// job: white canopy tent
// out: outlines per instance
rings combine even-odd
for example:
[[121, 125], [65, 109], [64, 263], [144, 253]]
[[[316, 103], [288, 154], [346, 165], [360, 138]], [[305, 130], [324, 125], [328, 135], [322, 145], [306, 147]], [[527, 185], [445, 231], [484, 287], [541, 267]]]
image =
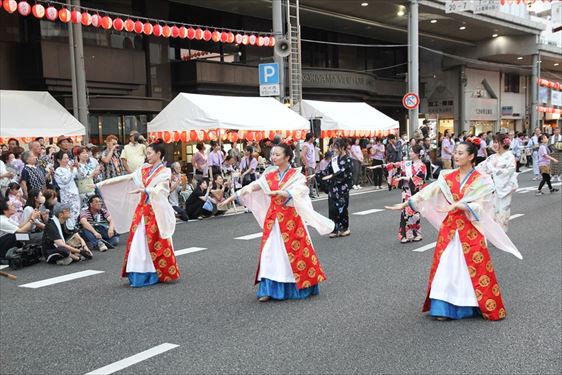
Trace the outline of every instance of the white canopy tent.
[[57, 137], [61, 135], [70, 136], [81, 136], [85, 134], [85, 127], [73, 116], [48, 92], [24, 91], [0, 90], [0, 137], [6, 138], [11, 137], [17, 138], [30, 137]]
[[302, 100], [302, 107], [303, 116], [308, 119], [321, 118], [321, 130], [329, 130], [352, 131], [360, 130], [363, 131], [379, 131], [399, 129], [399, 122], [384, 114], [373, 107], [363, 102], [333, 102], [309, 100]]
[[176, 131], [181, 132], [192, 130], [231, 129], [251, 131], [289, 130], [296, 130], [309, 129], [309, 122], [305, 119], [273, 98], [269, 97], [243, 97], [223, 96], [180, 93], [148, 124], [148, 132]]

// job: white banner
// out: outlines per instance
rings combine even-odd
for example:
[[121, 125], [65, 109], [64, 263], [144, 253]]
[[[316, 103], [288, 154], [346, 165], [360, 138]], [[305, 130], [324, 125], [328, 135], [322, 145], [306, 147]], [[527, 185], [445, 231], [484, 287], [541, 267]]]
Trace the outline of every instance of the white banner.
[[562, 107], [562, 93], [561, 91], [551, 90], [551, 105], [553, 106], [557, 106]]
[[445, 12], [448, 13], [457, 13], [469, 10], [471, 10], [472, 1], [470, 0], [447, 0], [445, 3]]
[[475, 0], [474, 3], [474, 7], [473, 11], [475, 14], [488, 12], [492, 12], [499, 11], [500, 2], [497, 0]]

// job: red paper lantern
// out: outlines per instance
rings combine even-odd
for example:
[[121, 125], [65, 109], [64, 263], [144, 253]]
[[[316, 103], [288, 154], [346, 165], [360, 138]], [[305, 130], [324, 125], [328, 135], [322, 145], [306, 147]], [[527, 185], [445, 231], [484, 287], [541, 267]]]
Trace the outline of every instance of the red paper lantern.
[[255, 132], [255, 138], [257, 142], [258, 140], [258, 142], [262, 140], [264, 136], [263, 132], [259, 131]]
[[101, 20], [101, 26], [105, 29], [107, 30], [111, 28], [113, 23], [111, 18], [108, 16], [103, 16]]
[[250, 35], [249, 38], [249, 44], [251, 45], [255, 45], [257, 41], [257, 37], [254, 35]]
[[83, 12], [81, 15], [81, 24], [84, 26], [90, 26], [92, 22], [92, 16], [87, 12]]
[[148, 21], [143, 24], [143, 33], [146, 35], [151, 35], [153, 33], [153, 29], [154, 29], [152, 24]]
[[208, 140], [209, 139], [213, 141], [216, 141], [218, 139], [217, 134], [218, 133], [214, 130], [209, 130], [207, 133]]
[[231, 143], [237, 142], [239, 138], [239, 136], [237, 132], [232, 132], [228, 134], [228, 138]]
[[227, 43], [228, 41], [228, 33], [227, 33], [223, 31], [223, 32], [220, 33], [220, 41], [223, 43]]
[[264, 44], [264, 38], [261, 36], [260, 35], [257, 39], [257, 43], [256, 41], [257, 46], [262, 47]]
[[70, 20], [71, 15], [69, 10], [68, 9], [63, 7], [58, 12], [58, 17], [60, 21], [64, 23], [68, 23]]
[[234, 33], [230, 32], [228, 32], [227, 35], [227, 43], [233, 43], [235, 39], [235, 37]]
[[177, 131], [174, 131], [173, 134], [173, 141], [175, 142], [179, 142], [181, 139], [181, 132]]
[[205, 140], [206, 135], [205, 131], [201, 130], [197, 130], [196, 133], [197, 131], [197, 138], [200, 142], [201, 141]]
[[188, 33], [188, 29], [185, 27], [183, 26], [179, 28], [178, 36], [182, 39], [185, 39], [187, 37]]
[[134, 22], [133, 27], [133, 31], [138, 34], [143, 33], [144, 25], [141, 21], [138, 20]]
[[176, 38], [179, 36], [179, 28], [175, 25], [174, 24], [171, 28], [171, 37]]
[[274, 47], [276, 42], [276, 38], [272, 36], [273, 37], [270, 37], [269, 41], [269, 45], [270, 47]]
[[170, 37], [171, 33], [171, 29], [168, 25], [164, 25], [162, 29], [162, 36], [166, 38]]
[[249, 43], [249, 39], [248, 35], [243, 35], [242, 39], [242, 43], [243, 45], [247, 45]]
[[28, 16], [31, 12], [31, 7], [27, 1], [20, 1], [18, 5], [18, 11], [20, 15], [24, 16]]
[[163, 131], [162, 137], [165, 143], [169, 143], [173, 140], [173, 136], [172, 135], [169, 131], [165, 131], [164, 133]]
[[217, 42], [220, 41], [220, 32], [219, 32], [215, 30], [211, 34], [211, 38], [213, 42]]
[[235, 36], [235, 43], [238, 44], [242, 44], [243, 39], [243, 35], [238, 33]]
[[188, 135], [186, 131], [182, 131], [180, 135], [180, 138], [181, 142], [186, 143], [189, 141]]
[[198, 135], [196, 131], [195, 130], [191, 130], [189, 134], [189, 140], [193, 142], [197, 141], [198, 137]]
[[203, 35], [204, 33], [202, 29], [198, 28], [195, 31], [195, 39], [197, 40], [201, 40], [203, 39]]
[[32, 12], [33, 16], [39, 19], [43, 18], [45, 15], [45, 9], [43, 5], [39, 4], [35, 4], [32, 8]]
[[190, 26], [187, 30], [187, 38], [191, 40], [195, 38], [196, 30], [191, 27]]
[[263, 45], [265, 46], [269, 46], [269, 39], [271, 39], [267, 36], [263, 37]]
[[162, 35], [162, 26], [158, 24], [156, 24], [155, 26], [154, 24], [153, 30], [152, 32], [154, 36], [159, 37]]
[[255, 139], [255, 133], [251, 131], [247, 131], [245, 135], [245, 139], [249, 141], [254, 141]]
[[45, 13], [46, 18], [51, 21], [55, 21], [58, 17], [58, 12], [56, 8], [52, 6], [50, 6], [46, 8]]
[[113, 28], [117, 31], [122, 31], [124, 27], [124, 21], [120, 18], [116, 18], [113, 22]]
[[18, 8], [18, 5], [16, 1], [14, 0], [5, 0], [3, 4], [3, 7], [6, 12], [10, 13], [10, 14], [15, 12]]
[[128, 32], [132, 32], [134, 29], [135, 24], [134, 21], [129, 18], [127, 18], [124, 22], [124, 29]]
[[76, 9], [71, 12], [71, 21], [74, 25], [75, 24], [81, 23], [82, 17], [82, 13]]
[[204, 41], [208, 41], [212, 38], [212, 34], [209, 30], [205, 29], [203, 32], [203, 39]]

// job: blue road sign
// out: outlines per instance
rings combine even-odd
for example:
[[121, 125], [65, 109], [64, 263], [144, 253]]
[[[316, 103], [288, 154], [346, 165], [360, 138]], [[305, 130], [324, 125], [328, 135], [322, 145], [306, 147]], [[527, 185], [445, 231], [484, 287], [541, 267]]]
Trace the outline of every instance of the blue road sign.
[[259, 84], [262, 85], [279, 84], [279, 65], [276, 63], [268, 63], [266, 64], [259, 64]]

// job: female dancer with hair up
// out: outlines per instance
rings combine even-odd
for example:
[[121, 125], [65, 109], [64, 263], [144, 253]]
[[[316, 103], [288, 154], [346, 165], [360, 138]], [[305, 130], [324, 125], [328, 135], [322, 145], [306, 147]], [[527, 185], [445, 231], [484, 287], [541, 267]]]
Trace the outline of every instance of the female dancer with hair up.
[[[498, 134], [493, 136], [493, 141], [492, 146], [495, 152], [477, 166], [478, 172], [490, 175], [495, 185], [494, 204], [494, 218], [502, 227], [507, 232], [510, 215], [511, 198], [514, 191], [518, 188], [518, 184], [516, 170], [516, 159], [510, 150], [511, 141], [507, 134]], [[477, 143], [481, 139], [475, 139]]]
[[[98, 184], [99, 189], [103, 196], [104, 202], [112, 217], [118, 234], [128, 232], [130, 225], [130, 235], [127, 244], [122, 272], [122, 277], [128, 277], [130, 285], [135, 288], [178, 279], [180, 275], [173, 249], [172, 239], [175, 229], [176, 222], [175, 213], [168, 200], [171, 171], [164, 164], [165, 149], [162, 141], [158, 140], [148, 146], [146, 152], [147, 162], [142, 167], [131, 174], [107, 180]], [[124, 192], [131, 193], [124, 196]]]
[[[330, 233], [334, 226], [333, 222], [314, 211], [304, 175], [300, 173], [300, 168], [291, 168], [289, 163], [292, 157], [292, 150], [287, 144], [281, 143], [274, 146], [271, 151], [271, 159], [275, 166], [267, 168], [258, 180], [251, 183], [239, 191], [239, 196], [244, 204], [250, 209], [263, 230], [256, 281], [259, 286], [257, 292], [258, 301], [263, 302], [270, 300], [303, 299], [319, 293], [319, 283], [327, 279], [317, 257], [305, 224], [312, 226], [321, 234]], [[222, 202], [221, 206], [225, 206], [235, 199], [234, 195]]]
[[457, 169], [443, 171], [437, 180], [420, 191], [406, 202], [386, 208], [393, 210], [402, 210], [408, 205], [422, 214], [439, 230], [425, 303], [423, 309], [439, 320], [465, 318], [480, 315], [486, 319], [497, 320], [505, 318], [506, 312], [487, 245], [487, 239], [498, 248], [512, 254], [521, 260], [521, 255], [498, 223], [494, 222], [491, 201], [495, 186], [489, 177], [481, 174], [474, 167], [478, 147], [470, 141], [460, 143], [453, 152]]

